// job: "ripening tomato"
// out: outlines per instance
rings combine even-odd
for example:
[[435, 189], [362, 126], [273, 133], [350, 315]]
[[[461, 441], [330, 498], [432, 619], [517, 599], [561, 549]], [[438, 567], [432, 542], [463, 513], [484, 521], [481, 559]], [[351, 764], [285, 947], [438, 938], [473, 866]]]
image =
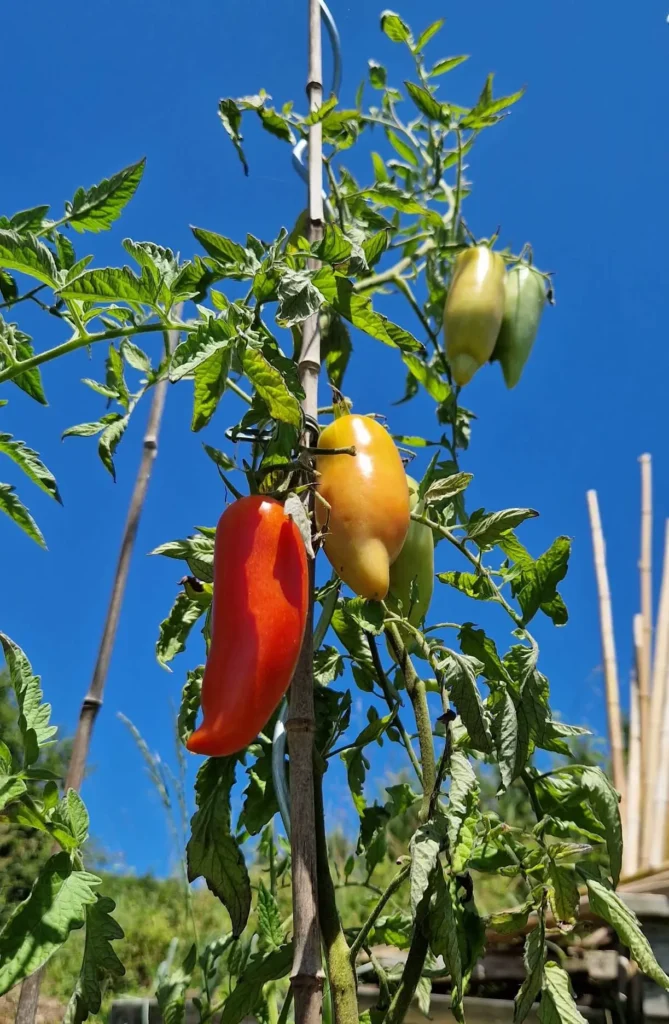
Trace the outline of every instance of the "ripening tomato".
[[260, 494], [239, 499], [227, 508], [218, 522], [215, 543], [211, 644], [205, 668], [202, 690], [203, 721], [186, 742], [189, 751], [210, 756], [229, 755], [247, 747], [267, 723], [288, 688], [298, 660], [307, 619], [309, 575], [306, 550], [298, 528], [278, 501]]
[[409, 527], [409, 490], [400, 455], [389, 433], [374, 418], [350, 414], [341, 416], [323, 430], [318, 441], [318, 448], [343, 448], [355, 446], [357, 455], [317, 455], [316, 466], [318, 474], [317, 492], [331, 508], [317, 499], [315, 505], [316, 522], [321, 529], [327, 525], [324, 546], [325, 553], [342, 580], [358, 595], [368, 599], [383, 600], [388, 592], [390, 566], [400, 552]]
[[503, 258], [486, 246], [481, 245], [464, 250], [456, 259], [444, 311], [444, 327], [447, 357], [455, 383], [459, 385], [467, 384], [479, 368], [489, 361], [493, 353], [503, 317], [505, 297], [504, 285], [505, 267]]

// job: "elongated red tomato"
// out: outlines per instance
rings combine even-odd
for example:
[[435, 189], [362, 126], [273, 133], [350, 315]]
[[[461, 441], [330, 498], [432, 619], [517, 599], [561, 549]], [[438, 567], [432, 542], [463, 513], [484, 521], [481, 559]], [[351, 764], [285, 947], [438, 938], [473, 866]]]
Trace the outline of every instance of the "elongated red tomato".
[[186, 743], [189, 751], [210, 756], [230, 755], [246, 747], [263, 729], [288, 688], [297, 663], [305, 628], [308, 604], [308, 567], [306, 551], [298, 528], [279, 502], [264, 496], [248, 496], [237, 501], [226, 509], [218, 523], [215, 542], [211, 645], [205, 669], [202, 691], [203, 722]]

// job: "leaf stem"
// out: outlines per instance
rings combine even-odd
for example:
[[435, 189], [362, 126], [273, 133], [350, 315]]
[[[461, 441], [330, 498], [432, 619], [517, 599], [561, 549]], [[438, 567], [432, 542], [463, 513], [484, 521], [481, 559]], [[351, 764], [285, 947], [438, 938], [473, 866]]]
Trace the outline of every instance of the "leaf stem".
[[245, 392], [232, 378], [228, 377], [226, 380], [226, 387], [235, 393], [239, 397], [249, 405], [251, 405], [253, 401], [252, 397]]
[[358, 954], [366, 942], [369, 934], [386, 905], [410, 874], [410, 864], [406, 864], [391, 881], [364, 923], [350, 947], [350, 961], [354, 965]]
[[[372, 658], [378, 681], [389, 709], [393, 711], [397, 706], [393, 698], [387, 677], [382, 665], [375, 636], [371, 633], [366, 633], [371, 652]], [[401, 720], [398, 711], [394, 723], [400, 733], [401, 738], [421, 786], [423, 786], [423, 775], [419, 761], [412, 744], [411, 738]]]

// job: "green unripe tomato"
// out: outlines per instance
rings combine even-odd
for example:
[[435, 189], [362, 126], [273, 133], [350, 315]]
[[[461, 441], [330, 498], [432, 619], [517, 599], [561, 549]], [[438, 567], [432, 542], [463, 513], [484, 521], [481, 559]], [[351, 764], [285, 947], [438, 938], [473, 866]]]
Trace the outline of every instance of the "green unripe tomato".
[[505, 279], [505, 302], [503, 319], [493, 357], [500, 362], [506, 386], [510, 389], [516, 386], [531, 352], [538, 330], [539, 324], [547, 298], [544, 279], [534, 268], [525, 264], [519, 264], [511, 268]]
[[467, 384], [479, 368], [489, 361], [493, 353], [501, 325], [505, 299], [504, 281], [505, 277], [505, 264], [502, 256], [483, 245], [465, 249], [456, 259], [444, 311], [444, 328], [447, 357], [455, 383], [461, 386]]
[[[406, 539], [400, 553], [390, 568], [390, 583], [388, 597], [389, 606], [397, 611], [401, 601], [401, 613], [413, 626], [419, 626], [428, 611], [432, 596], [434, 584], [434, 541], [431, 527], [411, 520]], [[423, 505], [418, 496], [418, 484], [413, 478], [406, 476], [409, 487], [411, 511], [423, 512]], [[400, 633], [409, 653], [417, 648], [416, 639], [408, 629], [399, 626]], [[417, 594], [412, 604], [412, 584], [416, 582]]]

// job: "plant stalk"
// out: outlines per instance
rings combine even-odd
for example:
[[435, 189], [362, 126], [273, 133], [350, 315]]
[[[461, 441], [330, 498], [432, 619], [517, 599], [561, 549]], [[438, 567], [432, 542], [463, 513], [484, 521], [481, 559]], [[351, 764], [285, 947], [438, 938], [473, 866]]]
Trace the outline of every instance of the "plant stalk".
[[[286, 725], [290, 762], [290, 797], [294, 951], [291, 980], [295, 1006], [295, 1024], [319, 1024], [322, 1014], [323, 978], [318, 907], [318, 892], [313, 751], [315, 724], [313, 693], [314, 560], [310, 564], [310, 595], [308, 617], [300, 659], [290, 689], [289, 713]], [[308, 446], [315, 442], [318, 406], [318, 381], [320, 370], [320, 337], [319, 316], [316, 312], [305, 321], [298, 364], [299, 378], [305, 394], [302, 405], [305, 421], [303, 444]], [[322, 238], [323, 218], [322, 181], [322, 125], [318, 123], [309, 127], [308, 189], [309, 241], [314, 242]], [[309, 55], [307, 89], [310, 112], [318, 110], [322, 102], [321, 10], [318, 0], [308, 0], [309, 30]], [[313, 495], [310, 488], [306, 493], [307, 508], [313, 511]], [[318, 261], [310, 260], [309, 265], [315, 268]]]

